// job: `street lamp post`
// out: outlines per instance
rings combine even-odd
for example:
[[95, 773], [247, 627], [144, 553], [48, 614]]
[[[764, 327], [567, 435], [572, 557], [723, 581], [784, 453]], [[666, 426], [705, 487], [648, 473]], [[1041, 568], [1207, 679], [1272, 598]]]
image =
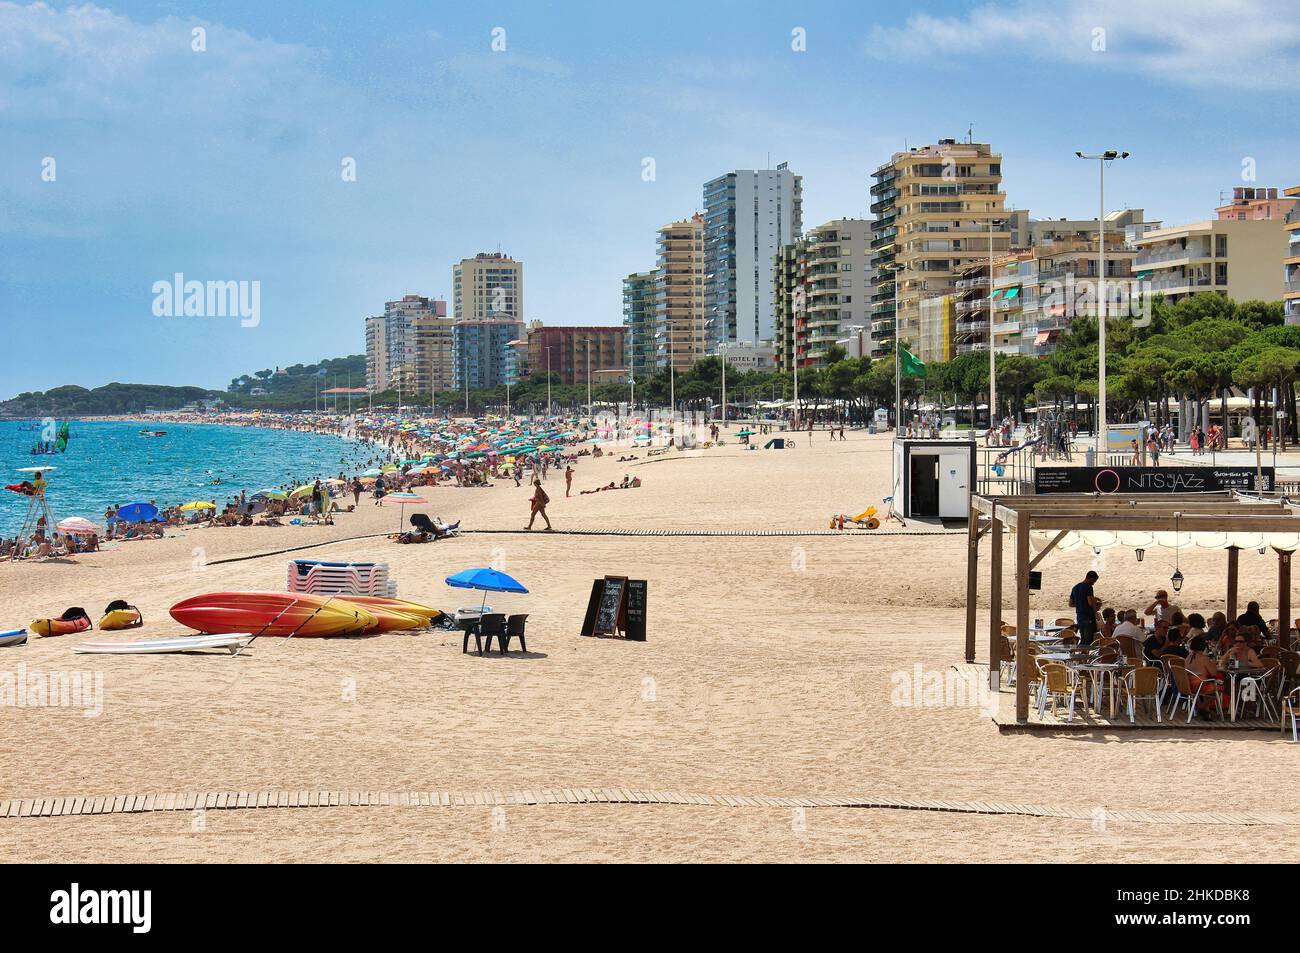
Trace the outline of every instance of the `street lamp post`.
[[718, 349], [721, 351], [722, 365], [721, 392], [722, 408], [722, 416], [723, 426], [726, 427], [727, 415], [726, 371], [727, 365], [726, 353], [727, 349], [727, 342], [723, 342]]
[[1106, 451], [1106, 314], [1104, 224], [1105, 216], [1104, 175], [1107, 162], [1129, 157], [1130, 153], [1126, 151], [1109, 150], [1099, 154], [1086, 154], [1076, 150], [1076, 156], [1083, 159], [1099, 161], [1099, 221], [1097, 296], [1097, 307], [1099, 338], [1099, 376], [1096, 451], [1099, 458]]

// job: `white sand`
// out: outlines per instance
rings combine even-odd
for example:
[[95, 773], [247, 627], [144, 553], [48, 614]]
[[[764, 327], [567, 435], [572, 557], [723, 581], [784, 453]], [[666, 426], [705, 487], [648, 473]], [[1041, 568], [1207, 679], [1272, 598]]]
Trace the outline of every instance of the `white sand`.
[[[483, 534], [421, 546], [399, 546], [382, 539], [332, 543], [301, 555], [388, 561], [402, 596], [450, 609], [479, 599], [442, 583], [449, 573], [497, 560], [533, 592], [489, 599], [498, 609], [529, 612], [529, 657], [465, 656], [454, 633], [392, 634], [365, 640], [261, 640], [247, 656], [90, 657], [72, 654], [73, 635], [0, 651], [0, 670], [102, 671], [106, 698], [98, 719], [69, 710], [0, 708], [0, 799], [212, 790], [528, 790], [583, 787], [811, 797], [854, 794], [1162, 811], [1287, 810], [1298, 749], [1274, 734], [1185, 732], [1070, 736], [1004, 735], [977, 709], [893, 707], [890, 676], [919, 664], [942, 670], [960, 660], [963, 630], [965, 534], [846, 537], [607, 537]], [[1103, 834], [1076, 820], [810, 808], [802, 835], [783, 809], [601, 805], [509, 808], [507, 831], [494, 831], [486, 810], [339, 809], [209, 812], [206, 832], [192, 832], [186, 813], [0, 821], [0, 856], [23, 861], [169, 859], [288, 860], [663, 860], [988, 860], [995, 844], [1026, 860], [1180, 859], [1172, 845], [1203, 834], [1166, 825], [1112, 824]], [[570, 500], [557, 473], [548, 481], [556, 529], [823, 530], [832, 512], [858, 512], [888, 493], [889, 440], [854, 434], [842, 445], [818, 433], [813, 447], [747, 452], [733, 446], [620, 465], [613, 457], [580, 463]], [[95, 616], [112, 597], [137, 603], [149, 623], [130, 638], [178, 634], [166, 608], [185, 596], [225, 589], [284, 589], [286, 555], [212, 566], [213, 560], [393, 529], [398, 512], [364, 501], [330, 528], [209, 528], [65, 562], [0, 564], [1, 629], [81, 604]], [[642, 644], [578, 636], [592, 579], [606, 573], [649, 579], [649, 641]], [[476, 529], [522, 529], [530, 491], [504, 480], [492, 489], [435, 488], [429, 511]], [[1110, 604], [1142, 606], [1172, 572], [1172, 555], [1156, 550], [1141, 564], [1119, 549], [1107, 551], [1098, 591]], [[1181, 560], [1188, 582], [1178, 601], [1186, 611], [1221, 608], [1224, 555], [1195, 551]], [[1236, 828], [1215, 847], [1223, 861], [1294, 856], [1288, 827]], [[1049, 558], [1034, 614], [1055, 616], [1094, 556], [1086, 549]], [[1276, 563], [1249, 552], [1242, 557], [1242, 596], [1275, 605]], [[576, 496], [626, 472], [643, 478], [641, 489]]]

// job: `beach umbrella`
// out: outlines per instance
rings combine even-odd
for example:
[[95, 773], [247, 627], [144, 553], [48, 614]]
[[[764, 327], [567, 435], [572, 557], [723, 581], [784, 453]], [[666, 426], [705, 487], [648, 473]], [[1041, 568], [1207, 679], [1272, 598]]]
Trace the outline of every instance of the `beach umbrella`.
[[273, 489], [264, 489], [253, 495], [253, 498], [259, 498], [269, 500], [276, 500], [283, 501], [288, 499], [287, 494], [281, 491]]
[[363, 476], [370, 477], [378, 477], [381, 475], [381, 471], [377, 468], [372, 468], [364, 471]]
[[289, 493], [289, 497], [293, 498], [311, 495], [315, 490], [314, 484], [306, 484], [296, 488]]
[[56, 524], [56, 529], [63, 533], [73, 535], [88, 535], [100, 533], [100, 527], [85, 518], [75, 516], [63, 519]]
[[146, 501], [133, 501], [119, 507], [117, 515], [120, 520], [127, 522], [142, 522], [151, 520], [158, 515], [158, 510], [155, 505]]
[[385, 503], [392, 502], [398, 502], [400, 506], [399, 511], [399, 533], [403, 524], [404, 506], [408, 504], [420, 504], [428, 502], [423, 496], [411, 492], [404, 491], [387, 494], [381, 502]]
[[493, 592], [527, 593], [528, 589], [508, 574], [485, 567], [464, 570], [444, 579], [447, 585], [456, 588], [476, 589], [484, 592], [483, 605], [486, 606], [486, 593]]
[[207, 501], [198, 500], [186, 503], [178, 508], [183, 511], [188, 511], [204, 509], [216, 509], [215, 504]]

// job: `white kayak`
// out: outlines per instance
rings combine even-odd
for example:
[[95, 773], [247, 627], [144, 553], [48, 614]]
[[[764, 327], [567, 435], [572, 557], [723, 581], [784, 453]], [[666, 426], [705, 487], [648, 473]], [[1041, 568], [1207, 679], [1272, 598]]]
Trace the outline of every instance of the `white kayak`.
[[28, 634], [26, 629], [15, 629], [17, 630], [0, 631], [0, 647], [20, 646], [25, 644], [28, 639]]
[[83, 654], [155, 654], [189, 652], [206, 649], [226, 649], [233, 654], [249, 642], [253, 637], [251, 633], [198, 635], [148, 640], [124, 641], [87, 641], [74, 646], [74, 651]]

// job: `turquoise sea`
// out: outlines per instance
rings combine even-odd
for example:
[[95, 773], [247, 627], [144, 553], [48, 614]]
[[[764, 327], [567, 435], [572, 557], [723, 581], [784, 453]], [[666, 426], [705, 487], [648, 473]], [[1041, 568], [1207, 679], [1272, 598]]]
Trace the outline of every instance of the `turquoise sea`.
[[[364, 470], [366, 462], [381, 453], [369, 445], [336, 437], [273, 429], [151, 422], [72, 422], [67, 452], [50, 455], [31, 455], [30, 450], [42, 434], [22, 428], [37, 424], [32, 421], [0, 421], [0, 461], [4, 478], [0, 486], [31, 478], [31, 474], [19, 472], [19, 468], [38, 466], [58, 468], [45, 474], [49, 484], [47, 496], [56, 519], [79, 515], [100, 522], [107, 505], [141, 499], [156, 500], [160, 507], [199, 499], [214, 500], [220, 505], [244, 488], [249, 492], [336, 475], [342, 470], [350, 475]], [[13, 535], [19, 530], [28, 499], [13, 492], [0, 491], [0, 534]], [[147, 437], [138, 433], [143, 429], [167, 431], [164, 437]]]

